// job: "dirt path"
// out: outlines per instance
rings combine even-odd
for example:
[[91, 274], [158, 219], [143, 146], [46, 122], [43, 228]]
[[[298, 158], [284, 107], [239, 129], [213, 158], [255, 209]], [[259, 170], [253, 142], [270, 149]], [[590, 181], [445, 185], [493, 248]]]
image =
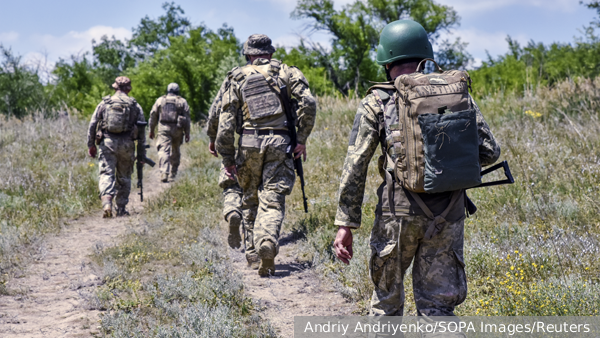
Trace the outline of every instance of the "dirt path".
[[101, 219], [101, 211], [69, 222], [59, 235], [47, 239], [41, 251], [41, 257], [27, 268], [22, 278], [15, 278], [8, 283], [8, 289], [12, 291], [13, 295], [0, 297], [0, 337], [91, 337], [97, 330], [100, 311], [90, 310], [86, 299], [94, 292], [94, 288], [101, 283], [101, 272], [96, 271], [89, 257], [94, 251], [112, 243], [129, 228], [138, 224], [140, 214], [149, 198], [160, 193], [167, 185], [160, 183], [158, 169], [146, 170], [144, 189], [145, 202], [141, 203], [137, 193], [140, 189], [132, 189], [128, 210], [132, 216], [107, 219]]
[[350, 315], [355, 308], [351, 303], [346, 302], [342, 296], [320, 281], [315, 271], [297, 262], [297, 243], [291, 238], [290, 234], [282, 234], [280, 241], [280, 251], [275, 261], [276, 265], [276, 275], [267, 279], [259, 277], [256, 270], [248, 268], [244, 254], [237, 250], [229, 249], [236, 270], [243, 273], [245, 289], [248, 295], [259, 304], [263, 311], [263, 317], [269, 320], [278, 331], [280, 336], [286, 338], [293, 338], [294, 316], [317, 316]]

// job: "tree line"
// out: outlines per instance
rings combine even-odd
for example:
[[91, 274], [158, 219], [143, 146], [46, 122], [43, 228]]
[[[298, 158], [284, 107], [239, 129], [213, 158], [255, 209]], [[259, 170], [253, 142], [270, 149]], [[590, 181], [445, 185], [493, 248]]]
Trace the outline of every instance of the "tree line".
[[[193, 25], [180, 6], [172, 2], [162, 4], [164, 13], [157, 18], [144, 17], [132, 31], [132, 39], [120, 41], [114, 37], [103, 36], [99, 41], [92, 40], [92, 52], [59, 60], [47, 75], [40, 65], [27, 64], [8, 47], [0, 46], [0, 114], [22, 117], [33, 112], [44, 112], [49, 115], [70, 109], [89, 116], [102, 96], [112, 93], [110, 86], [116, 76], [125, 75], [131, 78], [134, 85], [131, 93], [148, 113], [155, 99], [164, 94], [168, 82], [179, 82], [182, 94], [188, 101], [193, 120], [204, 118], [220, 84], [229, 70], [246, 62], [241, 55], [242, 42], [234, 35], [234, 29], [226, 24], [214, 31], [203, 24]], [[310, 38], [301, 38], [299, 46], [291, 48], [278, 48], [274, 57], [302, 69], [310, 83], [312, 92], [320, 96], [361, 96], [373, 81], [385, 81], [385, 72], [374, 62], [380, 30], [391, 21], [408, 18], [417, 21], [425, 28], [434, 47], [437, 61], [446, 69], [464, 69], [472, 66], [473, 58], [466, 50], [468, 42], [441, 38], [444, 32], [450, 32], [460, 24], [460, 16], [452, 7], [439, 4], [432, 0], [357, 0], [339, 9], [335, 8], [333, 0], [299, 0], [290, 18], [307, 20], [306, 32], [326, 31], [332, 38], [328, 46], [313, 42]], [[579, 76], [594, 77], [600, 74], [600, 38], [595, 33], [600, 24], [599, 18], [586, 27], [583, 36], [570, 43], [555, 43], [546, 45], [532, 41], [523, 47], [508, 36], [509, 52], [495, 58], [491, 56], [477, 69], [470, 72], [475, 82], [475, 95], [480, 96], [499, 91], [522, 91], [532, 86], [550, 85], [565, 78]], [[582, 4], [600, 14], [600, 5], [598, 0]]]

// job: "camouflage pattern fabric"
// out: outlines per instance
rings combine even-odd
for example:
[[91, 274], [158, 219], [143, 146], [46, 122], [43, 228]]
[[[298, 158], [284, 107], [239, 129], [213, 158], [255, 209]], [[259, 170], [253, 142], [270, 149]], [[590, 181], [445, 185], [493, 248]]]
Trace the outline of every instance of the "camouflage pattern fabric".
[[221, 164], [221, 171], [219, 177], [219, 185], [223, 190], [223, 215], [226, 221], [227, 221], [226, 217], [232, 212], [236, 212], [242, 215], [242, 211], [241, 209], [243, 192], [240, 186], [236, 180], [231, 180], [225, 173], [224, 167]]
[[181, 128], [172, 128], [168, 129], [160, 128], [156, 137], [156, 143], [159, 160], [159, 169], [162, 174], [167, 174], [171, 177], [177, 174], [180, 163], [180, 155], [181, 157], [180, 147], [183, 141], [183, 133]]
[[[104, 138], [98, 146], [99, 166], [99, 183], [100, 197], [110, 195], [114, 197], [117, 207], [123, 207], [127, 205], [131, 187], [131, 177], [134, 166], [136, 152], [138, 157], [145, 156], [145, 128], [133, 128], [138, 132], [130, 132], [118, 134], [114, 134], [104, 133]], [[95, 146], [95, 137], [98, 126], [101, 124], [105, 110], [105, 105], [103, 100], [97, 107], [92, 115], [88, 130], [88, 147]], [[141, 122], [145, 122], [143, 111], [140, 105], [136, 104], [131, 111], [133, 114], [137, 114], [137, 121]], [[127, 96], [124, 92], [118, 92], [112, 97], [119, 96]], [[137, 150], [134, 142], [137, 139]]]
[[[227, 167], [234, 165], [236, 152], [235, 145], [235, 132], [238, 128], [238, 117], [242, 114], [241, 110], [244, 102], [241, 92], [241, 82], [233, 78], [233, 70], [229, 77], [223, 85], [224, 87], [222, 103], [222, 110], [219, 120], [217, 136], [215, 141], [216, 149], [223, 158], [223, 164]], [[291, 98], [298, 100], [297, 121], [297, 131], [298, 143], [302, 144], [306, 144], [307, 139], [314, 125], [316, 116], [316, 102], [309, 89], [308, 82], [300, 70], [294, 67], [289, 67], [285, 64], [281, 64], [278, 77], [280, 81], [284, 82], [291, 92]], [[283, 115], [267, 121], [259, 121], [255, 123], [248, 121], [243, 122], [243, 128], [260, 129], [277, 129], [286, 130], [287, 128], [284, 124], [285, 120], [285, 116]], [[261, 66], [265, 72], [269, 70], [269, 60], [263, 59], [258, 59], [254, 61], [254, 65]]]
[[[190, 117], [189, 106], [186, 101], [182, 98], [184, 102], [183, 107], [183, 115], [186, 119], [186, 123], [180, 128], [177, 124], [163, 123], [159, 123], [162, 102], [165, 96], [163, 96], [156, 101], [152, 108], [150, 115], [150, 130], [154, 130], [158, 125], [158, 130], [156, 138], [156, 143], [159, 159], [159, 168], [161, 173], [171, 175], [177, 173], [180, 162], [180, 147], [183, 141], [184, 135], [189, 135], [190, 129]], [[175, 95], [170, 93], [169, 95]]]
[[371, 279], [375, 287], [371, 302], [371, 315], [384, 316], [403, 316], [405, 295], [403, 281], [406, 271], [412, 263], [413, 289], [416, 306], [420, 315], [433, 316], [454, 316], [453, 309], [464, 301], [467, 293], [467, 284], [463, 256], [463, 238], [464, 220], [447, 224], [437, 236], [430, 240], [425, 240], [424, 235], [431, 221], [426, 216], [411, 216], [386, 218], [377, 216], [370, 239], [372, 253], [369, 265]]
[[[370, 273], [375, 289], [372, 299], [371, 315], [402, 315], [404, 303], [403, 277], [409, 265], [413, 262], [413, 290], [418, 312], [423, 315], [432, 316], [453, 315], [454, 307], [462, 302], [466, 296], [466, 277], [464, 272], [463, 245], [464, 203], [456, 203], [452, 209], [453, 219], [448, 218], [441, 232], [430, 240], [424, 239], [424, 234], [431, 222], [402, 188], [393, 183], [394, 194], [395, 216], [390, 213], [387, 184], [383, 182], [378, 190], [379, 201], [376, 211], [376, 218], [370, 240], [372, 252], [370, 263]], [[362, 205], [368, 166], [379, 145], [385, 138], [385, 133], [380, 122], [383, 117], [383, 110], [373, 94], [369, 94], [361, 102], [357, 111], [350, 137], [348, 150], [343, 169], [339, 191], [339, 203], [334, 225], [355, 228], [361, 227]], [[493, 164], [500, 155], [500, 149], [476, 104], [478, 126], [480, 162], [483, 166]], [[392, 89], [385, 93], [380, 90], [381, 100], [388, 100], [393, 93]], [[427, 196], [437, 194], [419, 194], [426, 203]], [[380, 173], [382, 169], [383, 161], [379, 161]], [[450, 201], [446, 198], [446, 207]]]
[[[222, 104], [222, 97], [226, 87], [228, 83], [227, 79], [225, 79], [216, 95], [214, 100], [209, 110], [209, 113], [207, 121], [207, 134], [209, 138], [210, 142], [215, 142], [217, 134], [219, 122], [219, 117], [221, 112]], [[230, 75], [228, 72], [228, 76]]]
[[132, 176], [135, 161], [134, 142], [129, 136], [109, 136], [104, 138], [104, 141], [98, 146], [99, 150], [99, 182], [100, 196], [110, 195], [113, 196], [117, 207], [124, 206], [128, 204], [131, 187], [131, 174]]
[[[251, 232], [253, 228], [253, 244], [251, 249], [247, 248], [247, 255], [251, 253], [265, 241], [268, 240], [275, 244], [276, 249], [278, 253], [278, 240], [285, 213], [285, 197], [291, 193], [295, 180], [295, 173], [293, 167], [293, 160], [286, 156], [286, 149], [289, 143], [289, 137], [276, 135], [270, 136], [243, 135], [242, 146], [239, 151], [238, 159], [238, 178], [240, 186], [244, 193], [242, 205], [242, 210], [245, 224], [250, 225]], [[243, 142], [260, 143], [260, 147], [244, 147]]]

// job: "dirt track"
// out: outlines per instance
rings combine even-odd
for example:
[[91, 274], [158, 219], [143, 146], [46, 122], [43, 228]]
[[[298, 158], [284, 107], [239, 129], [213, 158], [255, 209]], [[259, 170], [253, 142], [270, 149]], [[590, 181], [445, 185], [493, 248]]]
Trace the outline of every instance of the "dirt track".
[[[112, 243], [132, 225], [136, 224], [146, 202], [142, 203], [136, 193], [140, 190], [132, 188], [128, 209], [132, 216], [107, 219], [102, 219], [100, 210], [88, 216], [69, 221], [59, 235], [47, 239], [43, 245], [40, 257], [25, 270], [22, 278], [14, 278], [7, 285], [13, 295], [0, 297], [0, 337], [91, 337], [97, 330], [100, 311], [89, 310], [86, 300], [94, 291], [95, 286], [101, 284], [101, 272], [96, 270], [89, 257], [94, 251]], [[159, 183], [158, 169], [147, 170], [144, 186], [145, 200], [160, 193], [167, 185]]]
[[[11, 280], [7, 286], [11, 292], [11, 296], [0, 296], [0, 337], [83, 337], [98, 336], [98, 324], [100, 311], [90, 309], [87, 301], [94, 292], [95, 287], [101, 284], [102, 272], [90, 261], [90, 255], [106, 246], [113, 245], [118, 238], [137, 225], [145, 203], [141, 203], [136, 189], [132, 189], [129, 208], [131, 216], [102, 220], [100, 210], [90, 215], [69, 221], [58, 235], [47, 239], [40, 251], [40, 257], [25, 270], [22, 277]], [[314, 271], [296, 263], [296, 242], [284, 234], [281, 240], [280, 252], [276, 259], [276, 276], [269, 278], [260, 278], [255, 270], [247, 268], [244, 254], [238, 250], [229, 250], [235, 268], [243, 273], [246, 293], [259, 304], [262, 317], [269, 320], [278, 330], [281, 337], [293, 337], [293, 316], [314, 316], [350, 314], [354, 308], [340, 296], [322, 284]], [[157, 196], [167, 185], [159, 183], [158, 170], [148, 170], [145, 186], [145, 197]]]
[[262, 311], [261, 315], [277, 328], [281, 337], [288, 338], [293, 337], [294, 321], [294, 316], [319, 316], [350, 315], [355, 308], [352, 304], [346, 302], [341, 295], [322, 283], [314, 271], [298, 263], [296, 259], [296, 252], [297, 244], [289, 234], [283, 234], [280, 239], [280, 251], [275, 260], [276, 268], [276, 275], [267, 279], [259, 277], [256, 270], [251, 270], [247, 265], [244, 254], [237, 250], [229, 249], [236, 270], [243, 272], [245, 289], [246, 293], [259, 304]]

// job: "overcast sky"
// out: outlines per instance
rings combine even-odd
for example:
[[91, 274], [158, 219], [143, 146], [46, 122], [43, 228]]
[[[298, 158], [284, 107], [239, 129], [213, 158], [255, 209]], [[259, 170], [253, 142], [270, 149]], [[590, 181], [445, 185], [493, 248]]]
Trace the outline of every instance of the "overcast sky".
[[[93, 1], [71, 0], [38, 1], [30, 0], [3, 2], [0, 14], [0, 43], [31, 60], [45, 53], [51, 62], [91, 50], [91, 39], [99, 39], [103, 34], [120, 38], [129, 38], [133, 29], [146, 14], [154, 19], [163, 13], [161, 5], [165, 0]], [[572, 42], [575, 36], [581, 36], [582, 27], [594, 18], [595, 12], [580, 4], [578, 0], [436, 0], [456, 9], [461, 17], [461, 25], [452, 32], [452, 36], [459, 36], [469, 43], [468, 51], [478, 60], [486, 59], [486, 49], [493, 56], [505, 53], [508, 49], [504, 38], [508, 35], [523, 43], [533, 40], [537, 42]], [[307, 32], [303, 28], [306, 22], [289, 19], [297, 0], [228, 0], [214, 1], [180, 0], [175, 2], [180, 5], [194, 24], [205, 23], [210, 29], [216, 29], [226, 23], [234, 28], [237, 38], [244, 39], [254, 33], [267, 33], [278, 45], [291, 46], [297, 44], [299, 35], [307, 36]], [[329, 38], [322, 34], [316, 34], [310, 38], [325, 43]], [[339, 8], [352, 0], [334, 0]]]

